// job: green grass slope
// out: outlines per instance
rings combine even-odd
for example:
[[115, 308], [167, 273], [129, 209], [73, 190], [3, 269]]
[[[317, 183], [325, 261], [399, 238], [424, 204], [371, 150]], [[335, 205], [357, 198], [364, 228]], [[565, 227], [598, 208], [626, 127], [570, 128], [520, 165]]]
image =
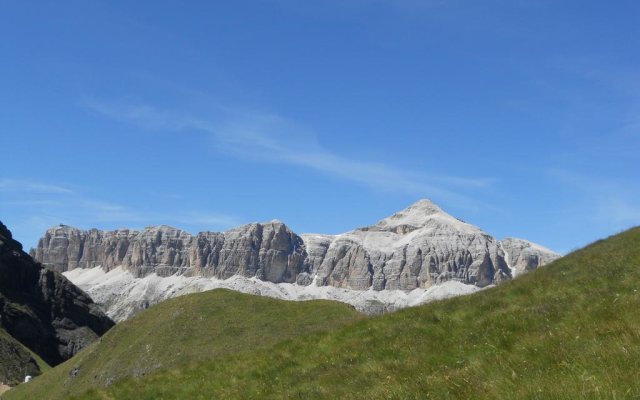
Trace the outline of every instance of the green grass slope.
[[637, 398], [640, 394], [640, 230], [636, 228], [588, 246], [530, 274], [480, 293], [408, 309], [381, 317], [362, 320], [331, 331], [302, 336], [251, 352], [232, 354], [188, 368], [174, 369], [136, 380], [130, 379], [119, 382], [106, 389], [85, 393], [78, 398], [101, 399], [320, 398], [374, 399], [383, 398], [406, 399], [516, 398], [539, 399], [616, 398]]
[[6, 394], [2, 399], [60, 399], [97, 387], [103, 387], [125, 377], [144, 377], [156, 370], [167, 369], [173, 373], [191, 368], [205, 361], [213, 363], [274, 346], [278, 342], [317, 331], [330, 330], [363, 317], [348, 305], [330, 301], [290, 302], [255, 296], [220, 289], [212, 291], [184, 296], [163, 302], [114, 327], [98, 341], [69, 360], [28, 383], [15, 388]]

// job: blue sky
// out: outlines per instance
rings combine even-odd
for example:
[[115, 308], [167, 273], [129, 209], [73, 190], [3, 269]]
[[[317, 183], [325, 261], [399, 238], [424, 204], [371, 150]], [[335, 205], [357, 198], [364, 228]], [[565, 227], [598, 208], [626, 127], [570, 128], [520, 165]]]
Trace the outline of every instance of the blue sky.
[[191, 231], [224, 230], [243, 223], [281, 219], [298, 232], [339, 233], [374, 222], [422, 198], [430, 198], [450, 213], [499, 237], [524, 237], [563, 253], [640, 223], [640, 3], [636, 1], [599, 2], [527, 0], [369, 0], [189, 2], [167, 1], [90, 1], [32, 2], [0, 0], [0, 134], [3, 167], [0, 171], [0, 218], [27, 247], [33, 246], [47, 227], [60, 223], [107, 229], [167, 224]]

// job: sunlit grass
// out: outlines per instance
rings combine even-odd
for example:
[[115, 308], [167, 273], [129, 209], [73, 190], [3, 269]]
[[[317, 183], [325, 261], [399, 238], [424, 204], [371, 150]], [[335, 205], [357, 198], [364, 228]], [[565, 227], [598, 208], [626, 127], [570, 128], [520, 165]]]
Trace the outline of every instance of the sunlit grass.
[[222, 289], [208, 292], [184, 296], [164, 302], [115, 327], [98, 341], [71, 359], [29, 383], [12, 390], [8, 398], [42, 399], [61, 398], [96, 387], [103, 387], [125, 377], [141, 378], [160, 369], [168, 369], [170, 374], [192, 367], [204, 361], [216, 362], [223, 358], [270, 347], [283, 340], [321, 330], [331, 329], [363, 317], [352, 308], [342, 303], [323, 301], [296, 303], [243, 294]]
[[[337, 324], [333, 329], [302, 333], [247, 351], [231, 351], [213, 358], [203, 358], [190, 365], [173, 366], [139, 379], [126, 379], [106, 388], [98, 388], [75, 397], [83, 399], [136, 399], [285, 398], [440, 399], [483, 398], [571, 399], [634, 398], [640, 395], [640, 291], [640, 229], [636, 228], [589, 246], [525, 276], [479, 293], [408, 309], [380, 317]], [[297, 308], [305, 303], [291, 303]], [[204, 318], [216, 318], [214, 313]], [[229, 323], [235, 319], [229, 314]]]

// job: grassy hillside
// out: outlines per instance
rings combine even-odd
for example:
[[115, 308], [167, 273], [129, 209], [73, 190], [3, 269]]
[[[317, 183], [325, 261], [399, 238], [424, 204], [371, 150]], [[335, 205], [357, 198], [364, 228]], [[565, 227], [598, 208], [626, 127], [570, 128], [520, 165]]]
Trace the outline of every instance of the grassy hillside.
[[[514, 398], [546, 399], [607, 398], [634, 398], [640, 395], [640, 311], [640, 227], [588, 246], [526, 276], [477, 294], [434, 303], [375, 318], [364, 319], [327, 331], [303, 335], [236, 354], [227, 353], [213, 360], [159, 372], [140, 379], [126, 379], [106, 388], [84, 393], [76, 398], [90, 399], [329, 398], [399, 398], [403, 399]], [[34, 397], [15, 390], [15, 398]], [[292, 303], [292, 307], [309, 306], [304, 303]]]
[[168, 369], [175, 372], [195, 366], [204, 361], [217, 362], [222, 359], [274, 346], [278, 342], [308, 333], [331, 329], [362, 318], [354, 309], [344, 304], [327, 301], [315, 301], [296, 303], [255, 296], [220, 289], [171, 299], [155, 306], [129, 320], [117, 325], [98, 341], [71, 359], [33, 380], [10, 391], [3, 399], [58, 399], [85, 391], [89, 388], [106, 386], [124, 377], [144, 377], [155, 370]]

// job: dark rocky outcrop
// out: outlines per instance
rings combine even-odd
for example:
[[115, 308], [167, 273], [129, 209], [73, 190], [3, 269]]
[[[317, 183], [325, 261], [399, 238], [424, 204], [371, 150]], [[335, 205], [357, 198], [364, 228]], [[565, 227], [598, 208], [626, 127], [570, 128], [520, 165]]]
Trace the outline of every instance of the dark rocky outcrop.
[[[55, 365], [69, 358], [110, 329], [114, 324], [84, 292], [74, 285], [58, 272], [45, 268], [22, 250], [22, 245], [13, 239], [10, 231], [0, 221], [0, 328], [51, 365]], [[13, 362], [3, 357], [2, 364]]]
[[0, 384], [12, 386], [23, 381], [24, 377], [27, 375], [35, 376], [41, 373], [40, 367], [30, 352], [22, 345], [14, 339], [0, 327]]

